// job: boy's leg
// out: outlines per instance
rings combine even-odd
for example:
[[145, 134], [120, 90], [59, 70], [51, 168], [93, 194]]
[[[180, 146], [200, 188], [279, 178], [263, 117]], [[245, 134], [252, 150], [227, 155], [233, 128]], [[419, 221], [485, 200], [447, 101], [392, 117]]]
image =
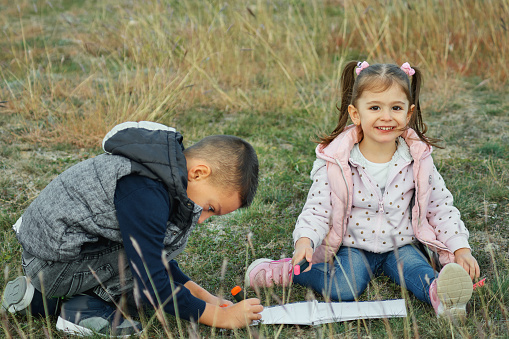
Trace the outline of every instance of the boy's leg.
[[[106, 241], [83, 246], [80, 259], [72, 262], [51, 262], [38, 259], [26, 252], [23, 255], [24, 272], [28, 276], [29, 284], [35, 290], [34, 297], [37, 296], [38, 291], [44, 291], [46, 298], [57, 297], [66, 297], [71, 298], [63, 303], [57, 323], [57, 329], [76, 334], [87, 335], [95, 333], [121, 335], [129, 335], [141, 332], [142, 328], [141, 323], [131, 320], [125, 319], [112, 303], [118, 300], [123, 293], [132, 295], [133, 279], [124, 255], [124, 250], [122, 244]], [[33, 299], [29, 305], [33, 306], [38, 301]], [[20, 277], [14, 281], [26, 278]]]
[[63, 303], [56, 325], [57, 329], [69, 333], [79, 335], [89, 335], [98, 334], [108, 336], [125, 336], [142, 333], [143, 329], [140, 323], [129, 318], [124, 318], [123, 314], [117, 308], [97, 297], [85, 294], [81, 294], [71, 298], [67, 301]]
[[[44, 291], [47, 298], [56, 297], [70, 297], [82, 293], [92, 291], [105, 301], [112, 302], [124, 292], [131, 292], [133, 287], [133, 280], [126, 260], [122, 260], [125, 256], [122, 244], [108, 241], [90, 244], [83, 246], [81, 256], [78, 260], [67, 262], [51, 262], [38, 259], [27, 253], [23, 253], [24, 267], [24, 272], [30, 279], [36, 290]], [[119, 276], [122, 271], [123, 277]]]
[[42, 294], [34, 288], [27, 277], [21, 276], [13, 280], [8, 282], [5, 287], [2, 299], [2, 308], [12, 313], [20, 313], [25, 314], [28, 309], [28, 306], [31, 306], [31, 315], [55, 315], [58, 308], [58, 299], [53, 299], [47, 300], [43, 299]]
[[[102, 242], [83, 246], [82, 257], [78, 260], [70, 262], [52, 262], [39, 259], [25, 251], [22, 256], [23, 269], [27, 278], [19, 277], [7, 284], [4, 294], [4, 304], [11, 304], [11, 312], [19, 312], [30, 305], [34, 306], [42, 304], [42, 291], [48, 303], [55, 297], [69, 297], [86, 292], [92, 292], [105, 301], [110, 302], [117, 300], [124, 293], [132, 295], [133, 285], [133, 279], [126, 260], [121, 260], [125, 257], [122, 244], [106, 241]], [[21, 303], [17, 306], [12, 303], [17, 300]]]
[[385, 261], [382, 266], [383, 272], [399, 285], [403, 285], [402, 281], [404, 281], [404, 287], [411, 292], [420, 300], [430, 304], [430, 300], [429, 289], [431, 284], [438, 274], [433, 269], [422, 252], [413, 245], [409, 244], [399, 248], [389, 253]]
[[354, 248], [342, 246], [337, 253], [333, 266], [325, 263], [314, 264], [310, 271], [294, 276], [293, 281], [298, 284], [311, 288], [317, 292], [333, 300], [340, 301], [354, 301], [366, 288], [373, 275], [373, 271], [376, 264], [373, 260], [374, 256], [367, 256], [364, 251]]

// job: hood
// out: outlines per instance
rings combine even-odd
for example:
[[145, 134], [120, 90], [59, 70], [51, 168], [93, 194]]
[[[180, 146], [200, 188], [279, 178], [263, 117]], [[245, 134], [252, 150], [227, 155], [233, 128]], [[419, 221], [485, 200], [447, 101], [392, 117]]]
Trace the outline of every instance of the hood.
[[103, 148], [106, 153], [123, 156], [131, 160], [132, 172], [152, 179], [162, 181], [168, 190], [171, 201], [178, 200], [180, 208], [184, 209], [184, 215], [179, 218], [190, 219], [195, 205], [187, 196], [187, 166], [185, 157], [183, 153], [182, 135], [173, 128], [157, 123], [145, 121], [140, 122], [125, 122], [114, 127], [103, 139]]

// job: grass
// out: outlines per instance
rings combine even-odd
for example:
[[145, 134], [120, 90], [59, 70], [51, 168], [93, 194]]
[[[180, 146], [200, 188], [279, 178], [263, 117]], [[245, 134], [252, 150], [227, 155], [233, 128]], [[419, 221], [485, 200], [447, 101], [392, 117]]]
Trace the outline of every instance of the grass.
[[[199, 1], [195, 0], [131, 2], [127, 1], [0, 0], [0, 51], [0, 101], [8, 101], [0, 111], [0, 269], [0, 293], [8, 280], [20, 274], [20, 247], [10, 227], [45, 185], [69, 166], [100, 153], [100, 140], [113, 125], [126, 120], [151, 120], [171, 125], [182, 131], [187, 146], [209, 134], [234, 134], [249, 140], [258, 152], [261, 168], [260, 188], [252, 207], [204, 223], [196, 229], [179, 261], [185, 272], [211, 292], [227, 295], [230, 288], [243, 282], [243, 271], [252, 260], [261, 257], [278, 258], [292, 256], [291, 232], [310, 188], [309, 175], [314, 157], [313, 139], [317, 132], [333, 130], [337, 119], [338, 83], [342, 65], [349, 59], [400, 63], [407, 61], [422, 68], [425, 78], [421, 101], [430, 136], [442, 138], [445, 149], [435, 149], [434, 158], [470, 231], [470, 242], [488, 285], [474, 293], [466, 323], [436, 321], [432, 308], [408, 296], [409, 318], [344, 322], [315, 327], [263, 326], [233, 331], [220, 330], [182, 322], [183, 332], [179, 332], [176, 319], [168, 317], [170, 333], [172, 337], [370, 337], [507, 337], [509, 326], [509, 236], [507, 232], [509, 209], [508, 71], [507, 60], [509, 1], [453, 1], [444, 3], [431, 0], [417, 2], [343, 1]], [[51, 321], [2, 314], [2, 337], [63, 337]], [[295, 285], [289, 290], [278, 288], [264, 291], [260, 296], [265, 305], [304, 300], [310, 296], [305, 289]], [[360, 300], [401, 298], [401, 290], [382, 276], [372, 282]], [[146, 337], [169, 337], [157, 320], [149, 327]]]

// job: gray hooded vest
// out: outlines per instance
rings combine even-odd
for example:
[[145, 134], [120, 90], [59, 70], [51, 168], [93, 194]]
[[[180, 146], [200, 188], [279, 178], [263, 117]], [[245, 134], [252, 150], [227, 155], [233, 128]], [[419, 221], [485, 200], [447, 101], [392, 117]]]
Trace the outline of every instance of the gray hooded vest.
[[168, 261], [172, 259], [185, 248], [189, 234], [196, 224], [202, 210], [187, 197], [187, 174], [186, 161], [183, 153], [182, 136], [172, 128], [159, 124], [147, 122], [128, 122], [117, 126], [104, 138], [103, 147], [107, 153], [84, 161], [69, 168], [48, 184], [26, 210], [15, 227], [18, 240], [26, 251], [43, 260], [63, 262], [80, 259], [82, 244], [97, 242], [101, 237], [117, 242], [123, 242], [116, 216], [114, 196], [118, 179], [130, 174], [137, 174], [163, 182], [167, 189], [172, 207], [164, 241]]

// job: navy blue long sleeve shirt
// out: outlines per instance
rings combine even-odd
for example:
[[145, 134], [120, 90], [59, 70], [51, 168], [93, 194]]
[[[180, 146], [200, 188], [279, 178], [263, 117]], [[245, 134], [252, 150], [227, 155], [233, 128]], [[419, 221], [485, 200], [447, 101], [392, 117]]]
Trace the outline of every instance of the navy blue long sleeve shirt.
[[[150, 294], [153, 302], [157, 303], [156, 292], [161, 303], [167, 303], [164, 307], [165, 312], [176, 315], [177, 311], [180, 318], [188, 320], [192, 318], [197, 320], [204, 311], [206, 305], [205, 301], [195, 297], [183, 285], [190, 280], [180, 269], [177, 262], [173, 259], [169, 263], [169, 267], [176, 293], [172, 299], [173, 290], [168, 272], [162, 260], [163, 242], [165, 235], [167, 221], [169, 220], [172, 206], [164, 183], [137, 175], [128, 175], [118, 180], [114, 201], [118, 220], [127, 258], [130, 264], [131, 271], [138, 283], [143, 301], [150, 304], [149, 300], [143, 291], [147, 290]], [[141, 250], [142, 259], [138, 253], [131, 238], [135, 240]], [[149, 276], [152, 280], [155, 290], [152, 287]], [[175, 311], [175, 302], [177, 307]]]

